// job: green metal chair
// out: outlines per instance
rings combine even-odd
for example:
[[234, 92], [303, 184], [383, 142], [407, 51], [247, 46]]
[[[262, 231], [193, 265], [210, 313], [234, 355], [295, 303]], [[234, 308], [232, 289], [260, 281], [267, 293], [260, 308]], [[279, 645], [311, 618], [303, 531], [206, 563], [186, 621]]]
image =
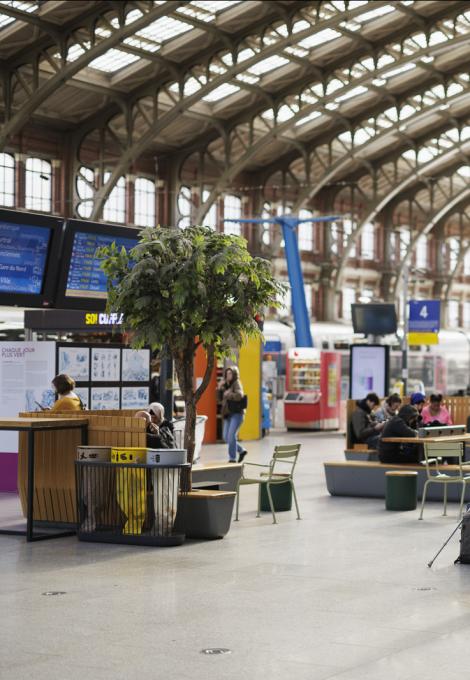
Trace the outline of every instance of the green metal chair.
[[[462, 484], [462, 488], [459, 511], [459, 520], [461, 516], [465, 497], [466, 486], [470, 481], [470, 474], [464, 474], [466, 471], [470, 472], [470, 467], [463, 464], [464, 450], [464, 442], [443, 442], [441, 443], [424, 443], [424, 449], [426, 472], [427, 478], [424, 485], [419, 519], [423, 519], [423, 513], [427, 490], [429, 484], [434, 483], [444, 485], [444, 508], [443, 515], [447, 516], [447, 484]], [[447, 458], [451, 457], [457, 459], [458, 470], [449, 471], [446, 465], [442, 465], [442, 458]]]
[[[237, 484], [236, 491], [237, 495], [236, 506], [236, 514], [235, 521], [238, 521], [240, 488], [242, 485], [259, 484], [257, 517], [260, 517], [261, 499], [261, 485], [265, 483], [271, 511], [273, 518], [273, 524], [277, 523], [271, 492], [271, 486], [282, 484], [289, 482], [291, 487], [295, 503], [297, 514], [297, 519], [301, 519], [293, 480], [293, 476], [301, 444], [295, 444], [291, 445], [276, 446], [273, 453], [273, 456], [269, 464], [244, 463], [242, 475]], [[247, 466], [267, 469], [267, 472], [260, 472], [259, 476], [253, 477], [249, 477], [245, 476], [245, 469]]]

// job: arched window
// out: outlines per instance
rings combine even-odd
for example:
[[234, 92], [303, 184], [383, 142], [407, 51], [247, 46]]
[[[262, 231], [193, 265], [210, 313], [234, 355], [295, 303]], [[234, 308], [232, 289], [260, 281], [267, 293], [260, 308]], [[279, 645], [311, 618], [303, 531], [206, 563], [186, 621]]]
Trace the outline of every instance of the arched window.
[[[124, 223], [126, 216], [126, 193], [125, 178], [121, 176], [110, 193], [108, 198], [105, 203], [103, 211], [103, 219], [107, 221], [119, 223]], [[111, 175], [111, 172], [104, 172], [104, 184], [108, 181]]]
[[191, 187], [183, 185], [180, 188], [177, 201], [178, 211], [180, 215], [178, 222], [178, 227], [184, 229], [191, 225], [191, 216], [192, 200]]
[[[272, 236], [271, 238], [273, 224], [268, 222], [261, 225], [262, 231], [262, 242], [266, 245], [271, 245]], [[268, 220], [272, 218], [272, 207], [270, 202], [264, 202], [261, 217]]]
[[372, 223], [365, 224], [362, 232], [361, 243], [361, 256], [363, 259], [372, 260], [374, 259], [375, 251], [375, 229]]
[[134, 190], [134, 223], [137, 225], [147, 227], [155, 226], [155, 184], [153, 181], [143, 177], [138, 177], [135, 179]]
[[[240, 197], [233, 195], [226, 195], [224, 199], [224, 220], [239, 219], [242, 217], [242, 203]], [[226, 234], [241, 235], [241, 223], [224, 221], [224, 231]]]
[[448, 300], [447, 316], [448, 328], [455, 328], [459, 326], [459, 300]]
[[5, 153], [0, 153], [0, 204], [4, 206], [13, 207], [15, 202], [15, 161], [13, 156]]
[[[203, 219], [203, 224], [209, 227], [215, 231], [217, 227], [217, 207], [215, 201], [208, 211]], [[209, 197], [211, 191], [207, 190], [203, 190], [203, 203], [205, 203]]]
[[32, 210], [38, 210], [42, 212], [51, 212], [52, 202], [52, 166], [50, 162], [39, 158], [30, 157], [26, 159], [25, 170], [25, 208]]
[[[349, 219], [343, 219], [343, 248], [346, 248], [350, 236], [356, 227], [356, 223]], [[354, 258], [356, 257], [356, 247], [355, 242], [349, 252], [349, 257]]]
[[90, 218], [93, 210], [93, 200], [95, 191], [94, 184], [94, 172], [92, 168], [85, 166], [80, 166], [76, 180], [76, 186], [77, 194], [79, 199], [77, 207], [77, 214], [84, 219]]
[[342, 294], [342, 318], [347, 321], [351, 321], [351, 306], [356, 300], [356, 296], [355, 289], [347, 287], [343, 289]]
[[416, 267], [419, 269], [427, 269], [428, 265], [428, 243], [427, 239], [425, 235], [421, 235], [417, 240], [416, 245]]
[[[298, 244], [300, 250], [305, 251], [312, 252], [314, 243], [313, 242], [313, 222], [304, 222], [298, 224]], [[301, 209], [299, 212], [299, 219], [307, 219], [312, 216], [312, 211], [305, 209]]]
[[459, 253], [460, 246], [459, 245], [459, 240], [454, 237], [448, 239], [448, 247], [449, 265], [451, 270], [453, 271], [457, 264]]

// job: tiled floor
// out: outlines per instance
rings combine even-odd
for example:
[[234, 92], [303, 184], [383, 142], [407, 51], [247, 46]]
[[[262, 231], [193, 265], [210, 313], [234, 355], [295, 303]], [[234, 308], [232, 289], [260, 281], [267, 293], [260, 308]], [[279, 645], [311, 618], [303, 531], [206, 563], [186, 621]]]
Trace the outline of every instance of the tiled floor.
[[[180, 548], [158, 549], [79, 543], [73, 537], [28, 545], [21, 538], [0, 536], [0, 679], [9, 680], [139, 679], [192, 680], [320, 679], [355, 680], [460, 680], [468, 674], [468, 638], [470, 634], [470, 567], [452, 565], [458, 551], [458, 537], [454, 538], [430, 571], [426, 564], [457, 523], [453, 504], [449, 518], [440, 517], [441, 505], [429, 504], [423, 522], [417, 522], [417, 512], [386, 513], [383, 501], [328, 497], [325, 487], [321, 461], [340, 457], [345, 442], [339, 435], [278, 434], [248, 445], [251, 461], [267, 460], [273, 444], [296, 440], [303, 443], [296, 481], [303, 520], [297, 522], [294, 512], [279, 514], [279, 525], [272, 525], [269, 513], [255, 519], [256, 489], [244, 487], [241, 502], [241, 519], [221, 542], [188, 542]], [[205, 447], [204, 459], [226, 459], [223, 446]], [[215, 647], [230, 648], [231, 655], [202, 655], [200, 650]], [[63, 595], [43, 596], [44, 591], [66, 591]]]

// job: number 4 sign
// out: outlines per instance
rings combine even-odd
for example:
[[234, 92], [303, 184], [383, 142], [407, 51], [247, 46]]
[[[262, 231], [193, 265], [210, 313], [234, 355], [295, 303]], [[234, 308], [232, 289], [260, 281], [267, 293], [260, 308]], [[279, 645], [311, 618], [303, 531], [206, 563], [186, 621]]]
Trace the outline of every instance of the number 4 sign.
[[438, 333], [440, 325], [440, 300], [411, 300], [409, 303], [409, 324], [408, 328], [409, 332], [432, 333]]

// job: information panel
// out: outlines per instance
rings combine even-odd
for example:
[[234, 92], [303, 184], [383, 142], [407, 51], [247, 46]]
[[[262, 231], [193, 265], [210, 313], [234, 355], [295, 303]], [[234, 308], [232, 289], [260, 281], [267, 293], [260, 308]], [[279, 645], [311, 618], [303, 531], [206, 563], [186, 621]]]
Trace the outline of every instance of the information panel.
[[376, 392], [380, 398], [388, 395], [389, 376], [389, 346], [381, 345], [352, 345], [350, 348], [350, 398], [355, 399], [363, 399], [370, 392]]
[[76, 231], [74, 237], [65, 293], [66, 297], [74, 297], [102, 299], [106, 299], [107, 293], [107, 278], [100, 266], [101, 261], [96, 255], [96, 250], [101, 247], [108, 246], [115, 242], [119, 249], [123, 247], [128, 251], [137, 245], [138, 239]]
[[51, 229], [44, 227], [17, 224], [8, 222], [0, 221], [0, 291], [17, 294], [38, 294], [42, 293], [46, 265], [52, 231]]

